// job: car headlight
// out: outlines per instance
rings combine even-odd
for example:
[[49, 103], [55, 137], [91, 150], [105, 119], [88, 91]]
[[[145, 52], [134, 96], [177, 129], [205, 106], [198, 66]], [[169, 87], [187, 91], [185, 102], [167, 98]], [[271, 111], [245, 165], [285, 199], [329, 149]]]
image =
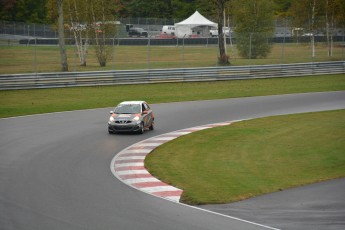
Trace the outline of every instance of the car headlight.
[[114, 117], [111, 116], [109, 119], [109, 123], [111, 123], [115, 121]]
[[134, 122], [138, 122], [140, 119], [140, 117], [139, 116], [135, 116], [132, 121]]

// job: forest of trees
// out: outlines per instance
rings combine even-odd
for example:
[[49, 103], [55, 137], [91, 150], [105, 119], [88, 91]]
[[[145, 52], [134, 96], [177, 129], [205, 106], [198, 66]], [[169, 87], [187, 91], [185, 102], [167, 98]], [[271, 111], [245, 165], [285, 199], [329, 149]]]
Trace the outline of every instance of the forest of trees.
[[[216, 20], [216, 6], [209, 0], [110, 0], [109, 8], [113, 10], [114, 18], [121, 18], [131, 17], [150, 18], [183, 19], [188, 17], [197, 10], [206, 17]], [[312, 20], [316, 23], [321, 20], [330, 20], [334, 21], [338, 24], [332, 26], [343, 28], [345, 23], [345, 0], [267, 0], [274, 3], [273, 13], [276, 18], [288, 18], [294, 21], [295, 25], [303, 24], [307, 20]], [[0, 0], [0, 20], [33, 23], [43, 23], [48, 24], [56, 22], [56, 18], [52, 17], [49, 8], [49, 3], [54, 2], [56, 6], [56, 0]], [[232, 0], [224, 0], [227, 13], [231, 18], [234, 13], [232, 9], [238, 8], [235, 3], [240, 1]], [[91, 4], [97, 0], [88, 0], [87, 3]], [[63, 0], [64, 3], [73, 2], [70, 0]]]
[[[203, 15], [207, 17], [211, 17], [213, 13], [210, 9], [210, 0], [112, 0], [114, 6], [116, 6], [116, 11], [117, 17], [139, 17], [160, 18], [179, 19], [183, 19], [189, 16], [197, 10]], [[48, 12], [46, 9], [47, 2], [50, 0], [2, 0], [0, 3], [0, 20], [34, 23], [52, 23], [51, 18], [48, 17]], [[278, 16], [286, 16], [294, 0], [273, 0], [276, 6], [275, 13]], [[225, 2], [232, 2], [229, 0]]]

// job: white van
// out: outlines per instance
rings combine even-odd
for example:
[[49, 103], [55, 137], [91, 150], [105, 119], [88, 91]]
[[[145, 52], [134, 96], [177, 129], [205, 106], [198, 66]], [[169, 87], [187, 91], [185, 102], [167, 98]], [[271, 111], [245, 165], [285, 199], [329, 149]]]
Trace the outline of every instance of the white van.
[[162, 34], [173, 35], [175, 35], [175, 26], [171, 25], [164, 25], [162, 28]]
[[[214, 28], [216, 29], [211, 29], [209, 32], [211, 37], [217, 37], [218, 35], [218, 28]], [[230, 31], [231, 32], [229, 27], [223, 27], [223, 34], [224, 32], [227, 37], [231, 36], [230, 35]]]

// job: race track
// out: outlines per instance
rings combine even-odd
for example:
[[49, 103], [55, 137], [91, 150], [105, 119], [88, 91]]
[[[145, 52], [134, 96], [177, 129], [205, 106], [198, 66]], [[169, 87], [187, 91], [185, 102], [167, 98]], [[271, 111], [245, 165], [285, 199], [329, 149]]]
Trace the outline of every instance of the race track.
[[[190, 102], [151, 105], [156, 116], [156, 129], [140, 135], [109, 135], [107, 131], [107, 121], [111, 108], [48, 114], [5, 119], [0, 119], [0, 230], [75, 229], [119, 229], [164, 230], [183, 229], [194, 230], [209, 229], [261, 229], [280, 228], [279, 221], [271, 223], [269, 227], [260, 224], [268, 222], [263, 219], [256, 224], [171, 202], [138, 191], [124, 184], [115, 178], [109, 168], [110, 163], [115, 154], [132, 144], [154, 136], [180, 129], [218, 122], [304, 112], [340, 109], [345, 108], [345, 91], [337, 92], [301, 94]], [[284, 230], [294, 226], [284, 222]], [[276, 205], [276, 210], [280, 210], [280, 206]], [[240, 213], [242, 209], [236, 209]]]

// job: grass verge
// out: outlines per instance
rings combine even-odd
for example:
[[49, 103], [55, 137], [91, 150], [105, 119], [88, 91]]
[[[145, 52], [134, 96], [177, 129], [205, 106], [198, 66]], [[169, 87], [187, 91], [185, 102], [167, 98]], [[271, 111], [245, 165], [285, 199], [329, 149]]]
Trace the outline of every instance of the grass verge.
[[235, 123], [229, 126], [200, 131], [174, 140], [163, 145], [154, 150], [145, 160], [145, 165], [152, 174], [164, 181], [184, 190], [182, 197], [182, 202], [193, 204], [228, 203], [267, 193], [281, 190], [292, 187], [345, 176], [345, 110], [280, 116], [258, 119]]
[[122, 101], [129, 100], [145, 100], [150, 103], [158, 103], [184, 101], [205, 100], [256, 96], [285, 94], [311, 92], [334, 91], [345, 90], [345, 74], [339, 75], [328, 75], [299, 77], [249, 80], [239, 80], [219, 82], [176, 83], [136, 85], [110, 86], [65, 88], [47, 89], [25, 90], [0, 91], [0, 118], [15, 116], [83, 109], [111, 107]]
[[[110, 48], [112, 56], [107, 61], [107, 67], [100, 67], [96, 55], [94, 47], [90, 46], [87, 53], [87, 66], [80, 66], [78, 55], [75, 46], [71, 45], [66, 45], [66, 52], [68, 61], [69, 71], [94, 71], [113, 70], [136, 69], [178, 68], [199, 67], [205, 67], [218, 66], [217, 62], [219, 53], [217, 45], [190, 45], [182, 46], [182, 44], [169, 46], [125, 46], [116, 44]], [[280, 64], [328, 61], [339, 61], [344, 60], [344, 47], [339, 43], [335, 43], [333, 49], [333, 54], [331, 57], [327, 55], [328, 51], [328, 46], [326, 43], [318, 42], [315, 47], [315, 57], [311, 59], [311, 48], [309, 43], [282, 43], [272, 44], [272, 49], [266, 58], [248, 59], [240, 57], [236, 45], [232, 46], [227, 46], [227, 53], [229, 54], [231, 65], [237, 66], [246, 65]], [[32, 45], [27, 46], [19, 45], [0, 45], [0, 73], [19, 73], [42, 72], [57, 72], [61, 71], [59, 47], [55, 45], [40, 45], [36, 46]]]

